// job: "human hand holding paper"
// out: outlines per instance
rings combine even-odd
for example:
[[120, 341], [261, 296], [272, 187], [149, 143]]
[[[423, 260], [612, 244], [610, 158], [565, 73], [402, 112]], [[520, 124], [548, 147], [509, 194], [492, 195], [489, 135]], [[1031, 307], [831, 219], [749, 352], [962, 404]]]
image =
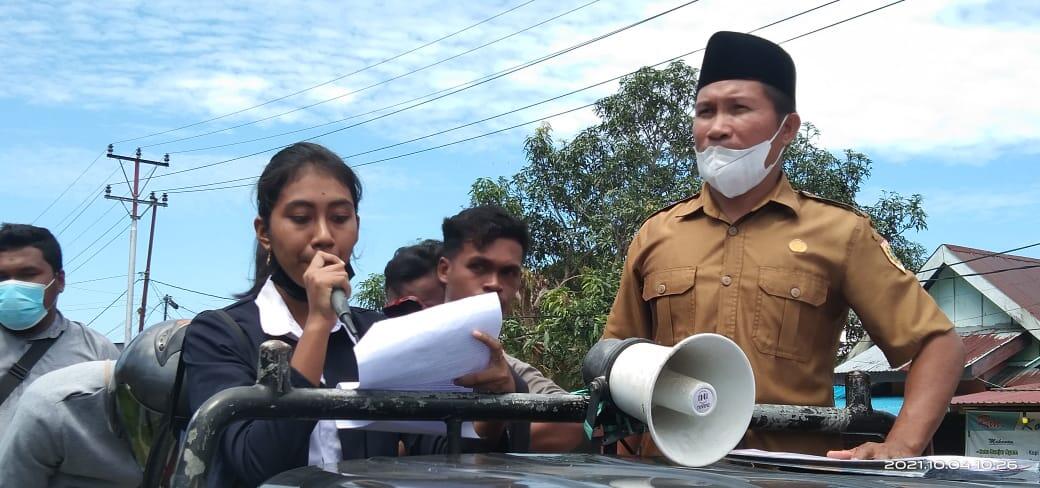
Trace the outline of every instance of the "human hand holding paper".
[[451, 302], [400, 317], [376, 322], [355, 347], [358, 365], [360, 389], [409, 389], [413, 390], [440, 389], [452, 386], [455, 379], [484, 370], [489, 365], [490, 347], [475, 337], [472, 331], [479, 331], [489, 338], [497, 338], [500, 332], [502, 318], [500, 305], [496, 294], [490, 293]]
[[481, 371], [465, 375], [455, 380], [456, 385], [473, 388], [477, 391], [495, 393], [511, 393], [516, 391], [516, 385], [510, 367], [506, 361], [503, 347], [499, 341], [479, 331], [474, 331], [473, 336], [485, 344], [490, 349], [490, 356], [487, 367]]
[[[494, 344], [501, 355], [501, 346], [496, 339], [501, 331], [501, 308], [496, 294], [490, 293], [441, 305], [400, 317], [377, 322], [364, 336], [355, 348], [360, 382], [340, 385], [341, 388], [429, 391], [470, 391], [470, 389], [454, 384], [455, 379], [483, 373], [490, 365], [494, 367]], [[382, 421], [378, 422], [343, 420], [337, 422], [338, 428], [361, 428], [372, 430], [434, 434], [444, 434], [444, 423], [434, 421]], [[477, 437], [471, 422], [463, 425], [464, 437]], [[490, 389], [515, 391], [515, 385], [510, 389], [506, 383]], [[500, 381], [499, 374], [490, 376]], [[484, 381], [472, 384], [482, 386]]]

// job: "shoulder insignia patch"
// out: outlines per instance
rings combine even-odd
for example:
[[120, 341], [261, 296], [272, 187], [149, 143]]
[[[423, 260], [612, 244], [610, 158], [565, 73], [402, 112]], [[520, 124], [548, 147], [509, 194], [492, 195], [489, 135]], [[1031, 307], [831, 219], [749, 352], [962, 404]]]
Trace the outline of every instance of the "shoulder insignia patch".
[[885, 255], [892, 264], [897, 268], [903, 272], [908, 272], [904, 266], [892, 250], [890, 245], [887, 239], [882, 238], [880, 241], [880, 245]]
[[826, 198], [820, 196], [803, 190], [799, 190], [798, 193], [803, 196], [817, 201], [844, 209], [863, 217], [869, 218], [869, 215], [859, 208], [853, 205]]

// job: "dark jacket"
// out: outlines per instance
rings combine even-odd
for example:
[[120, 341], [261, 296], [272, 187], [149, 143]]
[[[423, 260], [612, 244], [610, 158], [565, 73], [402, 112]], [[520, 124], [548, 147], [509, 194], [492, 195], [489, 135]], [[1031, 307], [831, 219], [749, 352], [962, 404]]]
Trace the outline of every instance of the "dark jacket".
[[[246, 350], [238, 333], [216, 317], [204, 312], [194, 319], [184, 338], [183, 357], [188, 408], [193, 413], [214, 394], [230, 387], [250, 385], [256, 383], [259, 345], [268, 339], [281, 339], [295, 348], [296, 341], [289, 336], [269, 337], [261, 329], [258, 309], [252, 296], [223, 309], [239, 324], [250, 340], [252, 347]], [[248, 420], [232, 423], [223, 433], [217, 455], [207, 479], [208, 486], [256, 486], [279, 472], [307, 465], [310, 435], [317, 424], [315, 420]], [[382, 456], [397, 456], [398, 440], [404, 440], [411, 454], [430, 454], [443, 451], [446, 445], [443, 439], [426, 436], [410, 436], [394, 433], [353, 430], [338, 430], [344, 460]], [[340, 330], [330, 336], [324, 373], [327, 387], [333, 387], [341, 381], [357, 381], [357, 366], [352, 343], [344, 330]], [[526, 451], [529, 443], [529, 423], [516, 423], [511, 425], [499, 450]], [[352, 316], [361, 336], [384, 316], [379, 312], [352, 307]], [[294, 387], [316, 387], [295, 370], [291, 368], [291, 382]], [[526, 392], [526, 385], [516, 377], [517, 392]], [[467, 443], [467, 450], [478, 450], [474, 444]]]

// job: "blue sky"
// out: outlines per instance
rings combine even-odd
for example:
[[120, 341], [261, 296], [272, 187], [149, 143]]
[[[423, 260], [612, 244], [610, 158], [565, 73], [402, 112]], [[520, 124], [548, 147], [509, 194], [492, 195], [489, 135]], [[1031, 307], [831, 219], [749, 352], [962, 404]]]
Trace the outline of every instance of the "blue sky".
[[[606, 0], [443, 2], [314, 2], [186, 3], [159, 0], [108, 2], [103, 9], [86, 2], [4, 2], [0, 7], [0, 112], [0, 221], [35, 222], [61, 232], [70, 286], [60, 300], [65, 313], [121, 340], [127, 263], [126, 210], [100, 197], [99, 186], [111, 181], [114, 194], [128, 194], [115, 161], [99, 156], [106, 145], [219, 116], [341, 77], [517, 6], [500, 17], [417, 51], [274, 103], [175, 132], [115, 144], [116, 153], [129, 154], [139, 145], [150, 160], [171, 152], [171, 169], [157, 171], [146, 191], [176, 188], [258, 175], [271, 152], [195, 171], [170, 173], [287, 144], [373, 116], [283, 136], [278, 134], [373, 111], [513, 67], [685, 3]], [[1040, 240], [1040, 183], [1034, 170], [1040, 139], [1040, 98], [1034, 95], [1040, 76], [1040, 12], [1032, 1], [1007, 2], [910, 0], [785, 45], [799, 67], [799, 113], [823, 132], [821, 143], [833, 151], [850, 148], [869, 154], [875, 165], [860, 200], [870, 204], [882, 190], [924, 194], [930, 229], [914, 237], [931, 250], [943, 242], [999, 251]], [[450, 96], [315, 140], [345, 156], [419, 137], [538, 102], [700, 48], [714, 30], [751, 30], [826, 1], [701, 0], [657, 19], [540, 64]], [[394, 249], [420, 238], [438, 237], [440, 221], [464, 207], [473, 179], [514, 174], [524, 165], [523, 142], [533, 124], [458, 145], [358, 168], [366, 191], [361, 205], [362, 227], [355, 267], [361, 276], [380, 271]], [[161, 282], [225, 297], [248, 287], [255, 210], [250, 187], [215, 191], [170, 194], [170, 207], [160, 209], [152, 275]], [[490, 121], [387, 150], [346, 158], [355, 165], [497, 130], [584, 105], [616, 90], [616, 82]], [[876, 0], [845, 0], [756, 33], [779, 42], [888, 3]], [[149, 295], [149, 310], [167, 293], [184, 306], [183, 316], [228, 302], [158, 284]], [[597, 120], [589, 110], [547, 120], [563, 139]], [[574, 10], [570, 13], [470, 53], [405, 76], [400, 76]], [[140, 227], [137, 271], [143, 271], [148, 219]], [[163, 144], [214, 130], [218, 133]], [[257, 142], [214, 147], [264, 137]], [[278, 115], [317, 102], [309, 109]], [[699, 66], [696, 53], [685, 60]]]

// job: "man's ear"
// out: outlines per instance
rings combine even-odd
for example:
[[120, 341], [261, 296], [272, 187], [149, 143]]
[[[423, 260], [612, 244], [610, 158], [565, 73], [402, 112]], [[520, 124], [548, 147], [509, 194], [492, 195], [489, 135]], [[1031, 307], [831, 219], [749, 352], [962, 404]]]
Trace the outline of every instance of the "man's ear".
[[451, 262], [447, 258], [443, 256], [439, 258], [436, 270], [438, 280], [442, 285], [447, 286], [447, 277], [451, 266]]
[[780, 132], [779, 137], [785, 146], [790, 143], [796, 138], [797, 134], [801, 127], [801, 120], [799, 114], [796, 112], [791, 112], [786, 118]]
[[57, 289], [57, 293], [63, 293], [65, 289], [66, 280], [65, 279], [65, 271], [60, 269], [55, 275], [55, 280], [54, 285]]
[[269, 252], [271, 252], [271, 248], [269, 234], [267, 227], [264, 221], [261, 217], [257, 216], [254, 220], [254, 227], [257, 239], [262, 247]]

